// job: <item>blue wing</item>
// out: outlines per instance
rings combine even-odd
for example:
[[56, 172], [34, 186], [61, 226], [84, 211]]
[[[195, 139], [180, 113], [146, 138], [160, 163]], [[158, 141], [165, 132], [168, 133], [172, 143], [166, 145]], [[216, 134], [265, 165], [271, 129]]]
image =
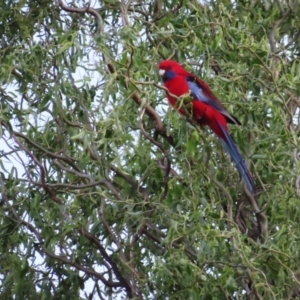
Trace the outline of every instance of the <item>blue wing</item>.
[[229, 123], [241, 125], [240, 121], [235, 118], [234, 116], [230, 115], [222, 105], [221, 103], [216, 100], [213, 99], [206, 95], [204, 92], [205, 87], [202, 87], [196, 77], [188, 76], [186, 79], [189, 87], [191, 91], [191, 95], [196, 99], [207, 104], [215, 109], [225, 116], [227, 120]]

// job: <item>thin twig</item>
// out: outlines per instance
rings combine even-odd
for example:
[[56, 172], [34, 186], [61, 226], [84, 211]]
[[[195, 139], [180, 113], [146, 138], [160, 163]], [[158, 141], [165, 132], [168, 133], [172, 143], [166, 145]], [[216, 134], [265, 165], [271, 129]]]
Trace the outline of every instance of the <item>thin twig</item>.
[[98, 12], [94, 9], [90, 7], [91, 1], [89, 3], [87, 7], [85, 8], [78, 8], [70, 7], [64, 4], [63, 1], [64, 0], [58, 0], [59, 6], [64, 10], [68, 12], [78, 13], [81, 14], [88, 13], [94, 16], [96, 20], [97, 24], [97, 31], [99, 34], [103, 32], [104, 27], [103, 25], [103, 21], [101, 17]]
[[165, 187], [164, 192], [162, 198], [163, 199], [165, 198], [168, 192], [168, 188], [169, 176], [171, 169], [171, 162], [170, 157], [168, 151], [164, 148], [162, 144], [153, 139], [145, 130], [143, 124], [143, 119], [146, 109], [144, 106], [140, 114], [139, 122], [141, 130], [141, 131], [143, 134], [149, 141], [160, 149], [164, 156], [166, 161], [165, 170], [165, 175], [164, 179]]

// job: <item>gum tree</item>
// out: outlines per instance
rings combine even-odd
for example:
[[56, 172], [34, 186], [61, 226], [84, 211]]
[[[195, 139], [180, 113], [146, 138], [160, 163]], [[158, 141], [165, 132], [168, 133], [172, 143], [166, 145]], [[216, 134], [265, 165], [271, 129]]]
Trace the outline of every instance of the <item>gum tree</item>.
[[[272, 1], [115, 1], [88, 2], [14, 1], [4, 0], [1, 7], [0, 104], [1, 137], [0, 158], [1, 219], [0, 224], [0, 265], [1, 295], [7, 299], [280, 299], [296, 299], [299, 295], [299, 207], [300, 185], [298, 148], [299, 144], [300, 14], [298, 2]], [[177, 60], [208, 83], [229, 111], [241, 119], [242, 127], [231, 127], [231, 131], [253, 174], [258, 188], [254, 198], [244, 190], [237, 171], [215, 136], [208, 129], [194, 126], [168, 107], [158, 73], [158, 62], [168, 58]]]

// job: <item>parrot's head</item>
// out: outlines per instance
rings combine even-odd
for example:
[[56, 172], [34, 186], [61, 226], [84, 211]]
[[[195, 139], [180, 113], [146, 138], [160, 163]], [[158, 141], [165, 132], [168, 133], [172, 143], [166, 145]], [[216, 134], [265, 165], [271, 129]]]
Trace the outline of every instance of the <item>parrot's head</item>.
[[165, 60], [159, 64], [159, 74], [162, 78], [163, 82], [165, 82], [176, 77], [177, 76], [184, 76], [188, 73], [187, 72], [181, 65], [174, 61], [170, 60]]

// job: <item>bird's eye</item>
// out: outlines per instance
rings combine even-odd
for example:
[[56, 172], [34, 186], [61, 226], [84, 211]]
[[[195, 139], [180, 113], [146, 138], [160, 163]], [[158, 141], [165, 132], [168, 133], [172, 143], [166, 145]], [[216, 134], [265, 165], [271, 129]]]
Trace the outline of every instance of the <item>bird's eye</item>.
[[171, 70], [172, 68], [173, 67], [169, 66], [168, 65], [167, 70]]

